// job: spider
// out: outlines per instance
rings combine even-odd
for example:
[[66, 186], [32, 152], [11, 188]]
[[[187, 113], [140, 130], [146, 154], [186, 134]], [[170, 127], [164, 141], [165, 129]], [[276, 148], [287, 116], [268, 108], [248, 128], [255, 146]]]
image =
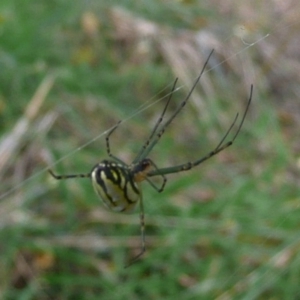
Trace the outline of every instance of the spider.
[[[203, 67], [186, 97], [181, 103], [173, 114], [162, 124], [164, 117], [177, 83], [177, 78], [175, 81], [170, 95], [160, 116], [146, 141], [131, 164], [127, 164], [119, 158], [113, 155], [110, 148], [110, 136], [117, 128], [122, 121], [118, 122], [108, 133], [106, 137], [106, 148], [109, 160], [104, 160], [93, 167], [89, 173], [83, 174], [56, 175], [52, 170], [48, 170], [51, 175], [57, 180], [74, 178], [90, 178], [95, 191], [102, 200], [105, 206], [111, 210], [117, 212], [132, 212], [139, 202], [140, 214], [141, 250], [131, 261], [128, 266], [137, 261], [143, 255], [146, 250], [145, 241], [145, 231], [144, 210], [142, 194], [140, 183], [145, 180], [158, 192], [163, 192], [167, 179], [165, 175], [189, 170], [197, 166], [232, 145], [240, 131], [244, 121], [252, 99], [253, 85], [251, 85], [250, 94], [247, 105], [240, 123], [232, 139], [225, 143], [225, 140], [236, 123], [239, 114], [237, 113], [232, 123], [219, 143], [214, 149], [202, 157], [194, 161], [174, 166], [163, 168], [158, 168], [154, 162], [147, 156], [162, 136], [167, 128], [186, 104], [204, 72], [210, 58], [214, 50], [212, 50], [203, 66]], [[161, 176], [162, 182], [160, 188], [149, 179], [154, 176]]]

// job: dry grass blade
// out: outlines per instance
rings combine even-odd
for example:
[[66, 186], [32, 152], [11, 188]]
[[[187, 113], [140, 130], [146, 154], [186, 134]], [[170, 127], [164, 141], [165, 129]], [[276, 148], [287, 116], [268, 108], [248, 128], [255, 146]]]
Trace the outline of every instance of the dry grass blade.
[[14, 127], [2, 140], [0, 144], [0, 176], [4, 174], [10, 160], [14, 155], [20, 146], [23, 141], [26, 134], [31, 124], [37, 116], [40, 109], [46, 98], [46, 97], [54, 83], [54, 77], [51, 75], [45, 78], [39, 87], [27, 106], [23, 116], [19, 119]]

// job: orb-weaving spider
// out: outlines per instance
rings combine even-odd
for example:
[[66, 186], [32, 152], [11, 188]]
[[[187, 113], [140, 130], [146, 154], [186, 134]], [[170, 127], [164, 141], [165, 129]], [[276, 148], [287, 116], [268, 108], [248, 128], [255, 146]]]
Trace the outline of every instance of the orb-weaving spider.
[[[131, 164], [127, 164], [120, 159], [114, 156], [111, 152], [109, 139], [111, 135], [118, 126], [120, 122], [110, 130], [106, 137], [106, 145], [107, 153], [111, 160], [104, 160], [93, 167], [90, 173], [84, 174], [57, 175], [51, 170], [48, 171], [55, 179], [84, 178], [90, 178], [96, 193], [100, 196], [106, 207], [117, 212], [132, 212], [139, 201], [140, 208], [141, 252], [132, 260], [130, 264], [134, 262], [143, 255], [146, 249], [145, 244], [145, 230], [144, 213], [142, 193], [140, 182], [146, 180], [159, 192], [163, 191], [167, 180], [165, 175], [189, 170], [222, 151], [226, 148], [232, 145], [240, 131], [247, 113], [252, 98], [253, 84], [251, 86], [249, 99], [241, 121], [236, 132], [231, 140], [225, 143], [225, 140], [234, 126], [238, 117], [237, 113], [231, 125], [215, 149], [199, 159], [195, 161], [164, 168], [158, 168], [152, 160], [147, 157], [150, 152], [159, 140], [166, 129], [186, 104], [204, 72], [213, 51], [211, 51], [200, 73], [186, 97], [175, 111], [164, 124], [161, 124], [175, 88], [177, 81], [176, 78], [168, 100], [150, 135]], [[154, 176], [162, 176], [162, 183], [159, 188], [149, 179]]]

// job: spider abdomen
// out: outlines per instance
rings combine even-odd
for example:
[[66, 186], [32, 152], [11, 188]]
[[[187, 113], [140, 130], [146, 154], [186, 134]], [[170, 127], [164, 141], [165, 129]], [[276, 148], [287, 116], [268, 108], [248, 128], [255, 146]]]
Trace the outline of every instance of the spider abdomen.
[[140, 189], [138, 185], [133, 179], [132, 175], [129, 169], [125, 166], [121, 164], [111, 161], [105, 160], [93, 167], [91, 174], [91, 178], [93, 186], [96, 192], [100, 197], [104, 203], [105, 206], [111, 210], [118, 212], [132, 212], [140, 199], [141, 193]]

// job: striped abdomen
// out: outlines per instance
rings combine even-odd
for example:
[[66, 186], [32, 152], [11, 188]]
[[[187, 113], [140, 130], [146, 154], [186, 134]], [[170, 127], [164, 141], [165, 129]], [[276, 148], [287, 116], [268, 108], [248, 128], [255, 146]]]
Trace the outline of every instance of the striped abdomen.
[[92, 170], [91, 175], [93, 186], [96, 192], [101, 198], [106, 206], [110, 209], [117, 212], [129, 212], [133, 211], [136, 205], [141, 197], [141, 191], [137, 182], [135, 182], [134, 177], [132, 171], [128, 167], [121, 164], [111, 161], [105, 160], [95, 166]]

